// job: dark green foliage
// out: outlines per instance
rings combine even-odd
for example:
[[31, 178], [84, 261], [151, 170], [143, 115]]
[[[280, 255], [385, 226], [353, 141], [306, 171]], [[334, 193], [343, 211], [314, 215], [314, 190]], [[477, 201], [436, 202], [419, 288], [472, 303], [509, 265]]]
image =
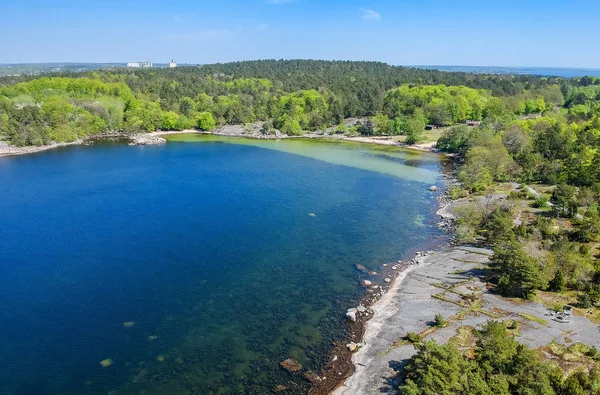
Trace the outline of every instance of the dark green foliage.
[[561, 270], [557, 270], [557, 271], [553, 279], [549, 282], [548, 289], [549, 291], [563, 293], [566, 289], [566, 281], [563, 274]]
[[437, 143], [437, 147], [444, 152], [464, 154], [468, 149], [474, 143], [474, 139], [477, 134], [478, 129], [466, 126], [467, 125], [461, 125], [459, 126], [455, 126], [445, 131], [439, 139]]
[[[440, 346], [433, 340], [416, 345], [417, 354], [410, 359], [402, 374], [403, 383], [399, 388], [399, 394], [404, 395], [456, 394], [507, 395], [516, 394], [545, 395], [575, 393], [597, 393], [598, 373], [595, 368], [590, 372], [584, 371], [575, 373], [564, 381], [560, 369], [550, 363], [542, 362], [536, 353], [515, 341], [509, 334], [502, 323], [490, 321], [481, 330], [476, 332], [477, 342], [474, 359], [463, 357], [454, 345], [449, 343]], [[575, 388], [594, 392], [570, 392]]]
[[546, 285], [539, 266], [535, 260], [527, 255], [523, 248], [521, 243], [514, 239], [507, 238], [499, 241], [494, 245], [494, 254], [490, 263], [496, 279], [498, 292], [505, 296], [528, 298], [533, 297], [537, 289], [544, 289]]
[[576, 198], [577, 188], [573, 186], [562, 183], [557, 186], [554, 191], [552, 196], [552, 200], [556, 203], [555, 207], [555, 211], [557, 215], [567, 216], [571, 217], [575, 215], [577, 211], [577, 203]]
[[361, 122], [357, 123], [357, 132], [360, 134], [364, 136], [372, 136], [374, 133], [374, 126], [373, 122], [369, 119], [363, 123]]

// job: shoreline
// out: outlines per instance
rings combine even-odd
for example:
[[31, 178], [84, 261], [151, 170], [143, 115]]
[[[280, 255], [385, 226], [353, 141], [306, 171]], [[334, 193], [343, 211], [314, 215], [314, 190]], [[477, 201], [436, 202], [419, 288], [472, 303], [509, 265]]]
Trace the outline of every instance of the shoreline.
[[[336, 343], [327, 355], [326, 364], [317, 372], [318, 376], [311, 372], [306, 372], [305, 376], [312, 384], [310, 395], [341, 394], [346, 382], [356, 375], [358, 364], [357, 359], [372, 340], [376, 338], [383, 328], [379, 320], [389, 316], [388, 308], [397, 296], [406, 277], [422, 264], [415, 264], [415, 257], [419, 259], [432, 253], [417, 252], [427, 248], [440, 251], [448, 241], [447, 237], [425, 241], [418, 249], [411, 249], [397, 262], [384, 264], [377, 269], [376, 281], [368, 282], [365, 294], [360, 299], [358, 305], [364, 307], [365, 311], [358, 314], [356, 321], [348, 323], [348, 336]], [[36, 147], [9, 147], [8, 153], [0, 148], [0, 157], [34, 153], [65, 146], [91, 144], [97, 139], [123, 138], [131, 141], [129, 145], [154, 145], [168, 142], [163, 136], [183, 134], [213, 135], [236, 138], [276, 140], [293, 139], [307, 139], [325, 142], [350, 142], [359, 144], [392, 146], [443, 155], [432, 150], [432, 142], [425, 147], [404, 145], [386, 137], [377, 138], [369, 137], [351, 137], [338, 135], [330, 136], [311, 135], [301, 136], [260, 136], [238, 135], [216, 132], [204, 132], [196, 130], [185, 130], [181, 131], [160, 131], [138, 134], [112, 133], [90, 137], [69, 143], [59, 143]], [[442, 191], [437, 197], [438, 202], [437, 209], [433, 215], [442, 217], [447, 226], [449, 219], [439, 213], [450, 204]], [[349, 351], [349, 344], [359, 345], [358, 351]], [[446, 184], [448, 172], [442, 169], [441, 173], [446, 174]]]
[[232, 133], [224, 132], [223, 129], [215, 131], [207, 132], [200, 131], [193, 129], [179, 131], [159, 131], [144, 133], [136, 133], [132, 134], [124, 133], [109, 133], [86, 137], [72, 142], [56, 143], [39, 146], [28, 146], [20, 147], [8, 145], [6, 142], [0, 141], [0, 157], [12, 156], [30, 154], [73, 145], [82, 145], [88, 142], [96, 139], [111, 138], [117, 137], [132, 140], [131, 145], [154, 145], [166, 143], [166, 139], [163, 136], [183, 134], [213, 135], [226, 137], [252, 139], [269, 140], [305, 139], [316, 140], [327, 142], [334, 142], [341, 141], [361, 144], [376, 145], [395, 147], [422, 152], [426, 152], [446, 156], [452, 156], [439, 152], [434, 148], [435, 142], [409, 145], [395, 141], [390, 136], [372, 137], [353, 137], [341, 135], [320, 135], [308, 133], [300, 136], [272, 135]]
[[[314, 383], [309, 395], [355, 395], [354, 390], [346, 387], [346, 383], [356, 378], [360, 368], [365, 365], [359, 361], [373, 340], [377, 339], [385, 328], [384, 321], [390, 318], [394, 311], [393, 305], [401, 290], [404, 281], [408, 275], [431, 264], [431, 258], [437, 254], [452, 248], [450, 244], [452, 233], [452, 227], [455, 219], [453, 215], [443, 211], [453, 203], [446, 196], [446, 190], [437, 197], [438, 205], [434, 215], [442, 218], [437, 227], [444, 230], [445, 236], [432, 240], [406, 252], [400, 261], [381, 265], [376, 276], [382, 279], [392, 279], [388, 284], [385, 280], [381, 285], [374, 282], [368, 284], [366, 296], [361, 297], [358, 305], [366, 308], [364, 313], [357, 313], [356, 322], [348, 321], [350, 335], [340, 342], [335, 344], [327, 357], [327, 363], [321, 370], [319, 376], [325, 378], [334, 377], [326, 383], [324, 379]], [[353, 351], [349, 350], [349, 345], [356, 345], [357, 349]]]

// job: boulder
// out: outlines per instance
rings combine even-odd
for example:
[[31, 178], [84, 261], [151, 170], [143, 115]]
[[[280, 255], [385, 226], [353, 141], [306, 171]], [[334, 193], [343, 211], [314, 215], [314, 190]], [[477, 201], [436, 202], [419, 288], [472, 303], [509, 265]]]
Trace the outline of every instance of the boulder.
[[349, 342], [346, 346], [350, 352], [353, 352], [357, 350], [358, 349], [358, 345], [356, 343], [352, 342], [350, 344]]
[[360, 305], [355, 309], [360, 313], [365, 313], [367, 310], [367, 308], [361, 305]]
[[357, 309], [353, 308], [350, 308], [346, 313], [346, 317], [349, 321], [354, 322], [356, 322], [356, 315]]
[[372, 282], [368, 280], [363, 280], [362, 279], [361, 284], [364, 287], [368, 287], [372, 285]]
[[437, 191], [437, 186], [432, 186], [428, 189], [433, 192]]
[[388, 277], [384, 279], [384, 282], [387, 283], [391, 283], [392, 279]]
[[280, 366], [289, 371], [290, 372], [297, 372], [301, 370], [302, 366], [296, 361], [292, 359], [287, 359], [280, 363]]

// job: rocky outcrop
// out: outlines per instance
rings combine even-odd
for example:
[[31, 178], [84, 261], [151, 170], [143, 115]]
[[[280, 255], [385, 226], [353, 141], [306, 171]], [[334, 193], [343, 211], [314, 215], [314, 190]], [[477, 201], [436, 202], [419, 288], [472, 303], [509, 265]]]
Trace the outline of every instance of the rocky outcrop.
[[167, 140], [164, 138], [159, 136], [155, 136], [140, 134], [136, 134], [131, 136], [130, 137], [131, 141], [128, 145], [154, 145], [165, 144]]

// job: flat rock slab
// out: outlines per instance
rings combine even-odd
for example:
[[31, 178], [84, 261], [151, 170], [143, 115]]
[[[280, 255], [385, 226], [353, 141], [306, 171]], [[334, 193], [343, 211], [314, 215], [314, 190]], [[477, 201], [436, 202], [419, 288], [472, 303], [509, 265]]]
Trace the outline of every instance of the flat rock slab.
[[[493, 251], [480, 248], [459, 246], [424, 258], [420, 265], [411, 268], [373, 308], [375, 315], [367, 324], [363, 347], [352, 356], [356, 371], [334, 394], [345, 395], [396, 394], [398, 384], [397, 373], [415, 352], [413, 344], [397, 344], [409, 332], [421, 333], [431, 328], [434, 316], [439, 313], [449, 320], [446, 327], [432, 331], [425, 336], [425, 340], [436, 340], [440, 345], [455, 336], [459, 327], [464, 326], [480, 327], [491, 318], [480, 311], [497, 312], [499, 320], [519, 320], [519, 335], [517, 340], [533, 348], [539, 348], [553, 341], [564, 343], [565, 335], [573, 342], [581, 342], [600, 349], [600, 338], [596, 324], [583, 317], [571, 315], [569, 323], [556, 322], [548, 315], [548, 309], [539, 303], [506, 299], [488, 292], [485, 283], [480, 280], [481, 266], [487, 263]], [[480, 294], [481, 306], [475, 313], [461, 314], [459, 319], [455, 316], [468, 308], [460, 305], [463, 301], [459, 295], [445, 289], [450, 288], [461, 293], [476, 292]], [[547, 322], [543, 324], [523, 316], [532, 316]], [[436, 299], [431, 295], [444, 295], [447, 300]]]

